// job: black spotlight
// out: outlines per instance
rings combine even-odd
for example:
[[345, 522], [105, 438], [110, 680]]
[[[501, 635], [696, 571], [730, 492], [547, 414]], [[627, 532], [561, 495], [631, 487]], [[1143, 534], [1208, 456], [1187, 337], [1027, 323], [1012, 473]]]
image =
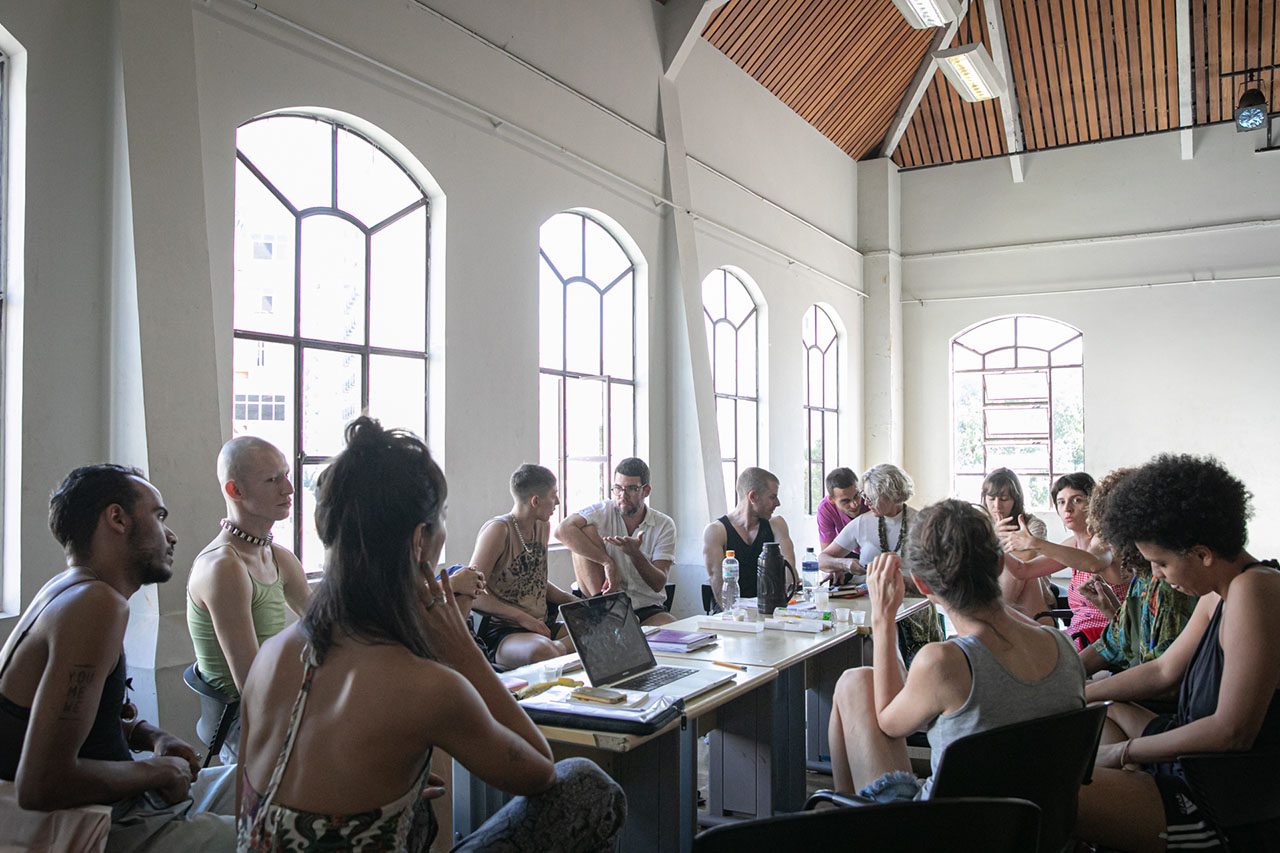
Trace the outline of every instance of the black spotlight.
[[1244, 91], [1239, 100], [1234, 113], [1236, 125], [1238, 132], [1251, 131], [1263, 126], [1267, 118], [1267, 100], [1255, 81], [1252, 86]]

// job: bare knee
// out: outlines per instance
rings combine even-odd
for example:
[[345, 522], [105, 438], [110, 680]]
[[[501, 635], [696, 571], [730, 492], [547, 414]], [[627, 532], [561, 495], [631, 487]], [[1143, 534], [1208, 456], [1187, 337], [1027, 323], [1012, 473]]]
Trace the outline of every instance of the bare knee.
[[871, 667], [859, 667], [846, 670], [837, 681], [833, 694], [834, 704], [838, 707], [845, 709], [845, 714], [856, 714], [857, 710], [873, 705], [874, 695], [873, 671]]
[[533, 646], [530, 652], [530, 662], [535, 663], [551, 659], [559, 656], [563, 653], [560, 646], [554, 641], [544, 638], [540, 638]]

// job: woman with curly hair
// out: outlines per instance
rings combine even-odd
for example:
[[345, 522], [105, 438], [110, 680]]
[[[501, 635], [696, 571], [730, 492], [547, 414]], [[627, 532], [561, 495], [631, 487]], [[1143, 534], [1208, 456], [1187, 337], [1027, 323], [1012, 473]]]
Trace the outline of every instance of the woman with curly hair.
[[438, 746], [482, 780], [517, 796], [455, 849], [609, 850], [626, 814], [622, 790], [589, 760], [569, 759], [556, 763], [544, 737], [498, 678], [465, 627], [447, 574], [435, 570], [445, 539], [446, 479], [419, 438], [402, 430], [384, 430], [376, 420], [361, 416], [346, 427], [346, 445], [317, 479], [316, 527], [326, 551], [326, 573], [302, 619], [262, 645], [243, 690], [238, 850], [243, 851], [426, 851], [437, 829], [429, 800], [443, 794], [443, 780], [429, 773], [431, 752]]
[[[1280, 621], [1280, 571], [1255, 559], [1245, 549], [1251, 496], [1243, 484], [1213, 459], [1163, 454], [1131, 474], [1117, 486], [1104, 508], [1100, 532], [1107, 541], [1122, 547], [1133, 542], [1158, 579], [1200, 600], [1186, 628], [1159, 658], [1086, 686], [1089, 701], [1113, 700], [1091, 784], [1081, 787], [1076, 831], [1080, 838], [1123, 850], [1209, 849], [1223, 842], [1220, 833], [1208, 820], [1183, 775], [1177, 755], [1280, 748]], [[1132, 702], [1162, 695], [1179, 688], [1176, 714], [1159, 716]]]
[[1101, 520], [1114, 489], [1134, 471], [1131, 467], [1113, 471], [1100, 480], [1091, 495], [1085, 526], [1093, 537], [1093, 550], [1109, 558], [1114, 566], [1118, 561], [1122, 574], [1133, 577], [1126, 596], [1121, 600], [1115, 594], [1112, 587], [1096, 575], [1080, 586], [1080, 593], [1094, 606], [1111, 619], [1099, 638], [1080, 652], [1087, 674], [1091, 675], [1103, 669], [1117, 671], [1152, 660], [1162, 655], [1187, 625], [1198, 599], [1173, 588], [1165, 581], [1153, 576], [1150, 564], [1132, 543], [1115, 547], [1101, 537]]

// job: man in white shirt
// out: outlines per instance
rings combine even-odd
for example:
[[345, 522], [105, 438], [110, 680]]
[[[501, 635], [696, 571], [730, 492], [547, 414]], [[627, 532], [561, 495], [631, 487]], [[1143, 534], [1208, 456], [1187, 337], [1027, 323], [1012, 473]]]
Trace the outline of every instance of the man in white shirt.
[[672, 518], [646, 505], [646, 500], [651, 492], [649, 468], [643, 460], [633, 457], [622, 460], [615, 469], [612, 501], [599, 502], [570, 515], [557, 529], [556, 536], [572, 552], [574, 569], [580, 590], [588, 596], [621, 591], [626, 592], [641, 623], [645, 625], [658, 625], [675, 621], [665, 608], [667, 574], [675, 556], [676, 529]]

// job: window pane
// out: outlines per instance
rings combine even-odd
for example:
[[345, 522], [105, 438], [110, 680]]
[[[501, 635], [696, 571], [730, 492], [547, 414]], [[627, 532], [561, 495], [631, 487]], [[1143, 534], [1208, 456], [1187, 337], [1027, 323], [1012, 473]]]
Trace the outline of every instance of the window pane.
[[426, 349], [427, 327], [426, 303], [427, 283], [427, 212], [424, 206], [371, 236], [370, 259], [370, 342], [373, 346], [421, 351]]
[[1047, 476], [1031, 476], [1024, 478], [1025, 498], [1025, 509], [1046, 512], [1054, 512], [1051, 506], [1050, 491], [1052, 478]]
[[369, 373], [369, 414], [380, 420], [384, 427], [397, 427], [409, 430], [420, 437], [426, 436], [426, 363], [424, 359], [371, 355]]
[[314, 207], [329, 207], [332, 203], [332, 144], [333, 126], [327, 122], [307, 117], [275, 116], [242, 125], [236, 132], [236, 146], [290, 202], [298, 210]]
[[807, 351], [807, 361], [808, 365], [807, 372], [807, 403], [811, 406], [823, 406], [823, 354], [818, 348], [812, 348]]
[[1049, 362], [1049, 356], [1047, 352], [1040, 350], [1020, 346], [1017, 350], [1017, 362], [1019, 367], [1041, 367], [1048, 366]]
[[736, 504], [736, 481], [738, 472], [733, 460], [722, 462], [722, 474], [725, 493], [726, 505], [731, 508]]
[[301, 330], [304, 337], [337, 342], [364, 343], [365, 237], [354, 225], [336, 217], [322, 215], [305, 219], [302, 224], [301, 279], [302, 307]]
[[955, 479], [955, 497], [976, 504], [981, 504], [981, 485], [985, 478], [985, 473], [975, 475], [958, 475]]
[[716, 414], [721, 458], [732, 458], [736, 456], [736, 438], [735, 405], [734, 400], [725, 398], [716, 398]]
[[822, 412], [817, 410], [809, 410], [809, 426], [808, 461], [821, 467], [823, 463], [823, 429]]
[[815, 330], [817, 307], [812, 307], [805, 312], [802, 323], [802, 342], [807, 348], [816, 344], [816, 334]]
[[560, 394], [559, 387], [562, 380], [557, 376], [540, 375], [539, 383], [539, 463], [559, 475], [560, 467], [559, 427], [560, 409]]
[[1082, 368], [1061, 368], [1053, 370], [1053, 404], [1054, 470], [1062, 473], [1080, 470], [1084, 467], [1082, 377]]
[[327, 467], [327, 463], [304, 465], [302, 477], [294, 497], [297, 522], [302, 527], [302, 546], [299, 558], [306, 572], [323, 572], [326, 566], [325, 551], [316, 531], [315, 515], [316, 497], [316, 481], [320, 473]]
[[704, 326], [706, 334], [707, 348], [709, 362], [714, 379], [714, 374], [716, 369], [714, 351], [714, 326], [711, 319], [704, 314]]
[[988, 402], [1017, 400], [1048, 400], [1048, 371], [1040, 371], [1029, 373], [1007, 373], [989, 374], [985, 375], [986, 397]]
[[292, 402], [293, 394], [294, 347], [286, 344], [267, 343], [238, 339], [233, 342], [233, 394], [236, 400], [244, 401], [234, 404], [232, 436], [255, 435], [273, 444], [291, 461], [294, 457], [294, 425], [291, 419], [265, 421], [247, 419], [247, 399], [250, 394], [256, 397], [281, 395], [284, 400]]
[[824, 429], [823, 462], [822, 466], [824, 473], [838, 466], [839, 442], [838, 414], [831, 412], [824, 414]]
[[828, 349], [831, 345], [836, 335], [836, 331], [828, 314], [822, 309], [817, 309], [816, 332], [816, 343], [818, 347], [824, 350]]
[[550, 218], [540, 228], [540, 247], [563, 279], [582, 276], [582, 231], [583, 217], [577, 214], [561, 213]]
[[353, 354], [305, 348], [303, 356], [303, 449], [308, 456], [332, 456], [341, 450], [343, 445], [343, 428], [361, 412], [361, 357]]
[[715, 325], [715, 345], [716, 349], [714, 377], [714, 389], [716, 393], [729, 394], [737, 393], [735, 382], [737, 362], [736, 332], [728, 323], [720, 322]]
[[953, 357], [953, 370], [976, 370], [982, 368], [982, 360], [981, 356], [963, 346], [957, 344], [952, 347]]
[[609, 471], [611, 472], [622, 459], [635, 455], [636, 451], [635, 435], [634, 386], [619, 383], [610, 383], [611, 424], [611, 442]]
[[1017, 472], [1028, 471], [1049, 471], [1049, 458], [1047, 442], [1030, 444], [1008, 445], [988, 444], [986, 464], [988, 471], [1001, 467], [1009, 467]]
[[740, 466], [744, 468], [758, 465], [757, 425], [757, 404], [752, 402], [740, 401], [736, 404], [738, 408], [738, 425], [737, 458]]
[[617, 378], [634, 379], [634, 334], [633, 277], [629, 272], [624, 278], [612, 286], [603, 296], [604, 307], [603, 324], [604, 356], [603, 373]]
[[564, 304], [564, 286], [545, 259], [540, 257], [539, 264], [539, 338], [540, 366], [560, 370], [564, 369]]
[[1020, 316], [1016, 318], [1019, 345], [1035, 347], [1045, 350], [1051, 350], [1079, 334], [1077, 330], [1055, 320], [1032, 316]]
[[603, 462], [569, 460], [567, 464], [566, 493], [567, 512], [572, 513], [605, 499], [605, 466]]
[[1053, 366], [1068, 365], [1078, 365], [1082, 363], [1082, 338], [1076, 338], [1076, 339], [1053, 351], [1051, 356]]
[[838, 353], [838, 347], [833, 344], [824, 355], [824, 407], [835, 409], [839, 407], [839, 399], [838, 380], [839, 376]]
[[984, 361], [986, 369], [992, 369], [1011, 368], [1015, 367], [1015, 351], [1012, 347], [995, 351], [987, 354]]
[[603, 289], [616, 279], [631, 266], [631, 262], [616, 239], [597, 223], [588, 219], [585, 228], [586, 250], [586, 266], [585, 275]]
[[1022, 436], [1049, 437], [1049, 413], [1047, 407], [1019, 408], [986, 408], [986, 433], [988, 438]]
[[573, 371], [599, 375], [601, 366], [601, 332], [600, 295], [590, 284], [576, 282], [568, 285], [565, 290], [567, 305], [567, 350], [566, 369]]
[[737, 337], [738, 345], [738, 394], [745, 396], [756, 396], [758, 392], [757, 387], [757, 374], [758, 370], [757, 353], [757, 322], [754, 317], [739, 330]]
[[601, 457], [605, 456], [604, 383], [598, 380], [576, 379], [567, 379], [565, 383], [566, 391], [566, 434], [567, 456], [572, 457]]
[[338, 181], [338, 206], [371, 227], [422, 198], [422, 192], [403, 170], [389, 157], [362, 138], [340, 128], [337, 133]]
[[745, 286], [739, 279], [732, 275], [725, 273], [727, 283], [726, 316], [735, 327], [740, 327], [755, 310], [755, 304]]
[[1014, 345], [1014, 323], [1013, 318], [1001, 318], [983, 324], [961, 335], [957, 340], [978, 353], [984, 354], [996, 348]]
[[294, 326], [294, 248], [295, 218], [238, 160], [236, 166], [235, 230], [233, 239], [234, 325], [237, 329], [276, 334], [292, 334]]

